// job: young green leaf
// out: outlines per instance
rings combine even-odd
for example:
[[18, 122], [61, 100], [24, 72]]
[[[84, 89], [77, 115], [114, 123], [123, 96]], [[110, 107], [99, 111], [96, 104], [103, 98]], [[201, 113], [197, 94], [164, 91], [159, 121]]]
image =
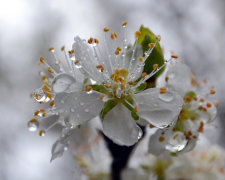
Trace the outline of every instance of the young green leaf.
[[115, 107], [118, 103], [118, 102], [114, 100], [110, 100], [105, 103], [103, 108], [100, 114], [100, 116], [103, 120], [104, 119], [107, 113]]

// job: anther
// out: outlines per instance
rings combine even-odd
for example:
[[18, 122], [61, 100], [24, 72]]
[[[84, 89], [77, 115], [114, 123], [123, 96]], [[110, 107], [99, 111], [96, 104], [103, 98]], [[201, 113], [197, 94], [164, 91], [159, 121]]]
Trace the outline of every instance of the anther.
[[157, 37], [156, 35], [156, 40], [159, 41], [161, 40], [161, 36], [159, 34]]
[[48, 66], [47, 71], [52, 74], [55, 72], [49, 67]]
[[207, 108], [211, 108], [212, 104], [211, 106], [211, 103], [207, 102], [209, 103], [206, 104]]
[[52, 106], [54, 106], [54, 100], [50, 101], [49, 105]]
[[165, 78], [165, 82], [168, 82], [169, 78], [167, 75]]
[[160, 94], [165, 94], [166, 92], [166, 88], [160, 88]]
[[162, 142], [166, 139], [162, 136], [160, 138], [159, 136], [159, 141]]
[[147, 75], [146, 71], [145, 73], [144, 71], [141, 76], [143, 78], [145, 78]]
[[34, 116], [37, 116], [38, 115], [40, 111], [38, 110], [37, 109], [34, 113]]
[[50, 52], [54, 52], [55, 48], [54, 50], [54, 47], [50, 47], [49, 50]]
[[75, 52], [72, 48], [72, 50], [68, 51], [69, 54], [73, 54]]
[[73, 63], [76, 64], [77, 64], [81, 61], [79, 60], [77, 60]]
[[139, 61], [142, 62], [143, 62], [144, 58], [143, 57], [139, 57]]
[[61, 51], [64, 51], [65, 50], [65, 46], [62, 46], [61, 49]]
[[133, 85], [135, 83], [133, 81], [129, 81], [128, 83], [129, 85]]
[[92, 87], [88, 85], [87, 87], [86, 85], [85, 91], [88, 92], [92, 91]]
[[40, 130], [39, 132], [39, 136], [45, 136], [45, 132], [46, 133], [44, 130]]
[[178, 57], [179, 56], [175, 54], [171, 54], [171, 58], [177, 59]]
[[148, 46], [150, 48], [154, 48], [155, 44], [156, 43], [149, 43]]
[[134, 108], [135, 113], [136, 112], [138, 112], [138, 107], [136, 105]]
[[154, 128], [155, 126], [151, 124], [149, 124], [149, 125], [150, 128]]
[[92, 37], [88, 39], [88, 43], [91, 44], [93, 43], [93, 38]]
[[97, 45], [99, 42], [99, 40], [95, 38], [94, 41]]
[[107, 88], [111, 88], [111, 84], [105, 84], [106, 89]]
[[139, 38], [141, 34], [141, 32], [140, 31], [136, 31], [135, 34], [135, 38]]
[[213, 89], [211, 89], [210, 92], [210, 94], [215, 94], [217, 92]]
[[153, 67], [154, 70], [158, 68], [158, 64], [154, 64]]
[[43, 63], [44, 63], [45, 59], [43, 56], [41, 57], [40, 58], [40, 62]]
[[105, 27], [104, 30], [104, 32], [108, 32], [109, 30], [109, 28]]
[[122, 24], [123, 28], [124, 27], [127, 25], [127, 21], [123, 21]]

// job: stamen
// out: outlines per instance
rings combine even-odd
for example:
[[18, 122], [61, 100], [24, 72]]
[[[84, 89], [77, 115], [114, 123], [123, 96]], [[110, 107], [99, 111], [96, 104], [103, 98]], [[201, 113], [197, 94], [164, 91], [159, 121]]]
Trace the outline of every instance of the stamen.
[[106, 89], [107, 88], [111, 88], [111, 84], [105, 84]]
[[85, 91], [88, 93], [92, 91], [92, 87], [88, 85], [87, 87], [86, 85]]
[[49, 104], [51, 107], [54, 106], [55, 102], [54, 104], [54, 100], [50, 101], [50, 104]]
[[150, 48], [154, 48], [155, 44], [156, 43], [149, 43], [148, 46]]
[[158, 68], [158, 64], [154, 64], [153, 67], [154, 70]]
[[91, 44], [93, 43], [93, 38], [92, 37], [88, 39], [88, 43]]
[[151, 124], [149, 124], [149, 125], [150, 128], [154, 128], [155, 126]]
[[133, 85], [135, 83], [133, 81], [129, 81], [128, 83], [129, 85]]
[[144, 58], [143, 57], [139, 57], [139, 61], [142, 62], [143, 62]]
[[157, 37], [156, 35], [156, 40], [159, 41], [161, 41], [161, 36], [159, 34]]
[[160, 94], [165, 94], [166, 92], [166, 88], [160, 88]]
[[177, 59], [179, 57], [175, 54], [171, 54], [171, 58]]
[[166, 139], [162, 136], [160, 136], [159, 139], [160, 142], [162, 142]]
[[211, 89], [210, 92], [210, 94], [215, 94], [217, 92], [213, 89]]
[[147, 76], [147, 73], [145, 72], [143, 72], [141, 76], [143, 79]]
[[50, 47], [49, 50], [50, 52], [54, 52], [55, 51], [54, 47]]
[[127, 21], [123, 21], [122, 23], [122, 27], [126, 27], [127, 23]]
[[135, 113], [136, 112], [138, 112], [138, 107], [136, 105], [134, 108]]
[[105, 27], [104, 30], [104, 32], [108, 32], [109, 30], [109, 28]]
[[140, 31], [136, 31], [135, 34], [135, 38], [139, 38], [141, 34], [141, 32]]
[[166, 83], [167, 81], [168, 83], [169, 78], [167, 75], [165, 78]]

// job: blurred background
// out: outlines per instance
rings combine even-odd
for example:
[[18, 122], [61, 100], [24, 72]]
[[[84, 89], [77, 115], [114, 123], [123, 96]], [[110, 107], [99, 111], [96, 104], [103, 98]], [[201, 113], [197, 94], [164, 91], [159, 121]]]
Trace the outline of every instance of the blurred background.
[[67, 179], [76, 179], [74, 176], [74, 165], [73, 160], [68, 153], [62, 158], [50, 163], [51, 150], [51, 146], [57, 137], [54, 133], [49, 133], [43, 138], [39, 137], [36, 133], [27, 132], [26, 123], [32, 116], [33, 111], [39, 107], [29, 96], [30, 92], [42, 84], [38, 75], [38, 63], [40, 56], [45, 56], [48, 52], [48, 48], [53, 45], [58, 50], [63, 44], [70, 50], [75, 34], [86, 39], [92, 36], [97, 37], [101, 36], [103, 27], [107, 26], [115, 31], [119, 31], [121, 22], [125, 20], [128, 22], [128, 35], [133, 38], [133, 34], [142, 24], [150, 28], [154, 33], [162, 36], [162, 47], [167, 51], [171, 51], [176, 52], [183, 61], [190, 66], [200, 79], [209, 78], [209, 85], [215, 85], [217, 92], [214, 98], [220, 100], [220, 105], [218, 109], [218, 121], [209, 132], [209, 139], [214, 143], [218, 143], [225, 147], [224, 135], [225, 137], [225, 118], [225, 58], [225, 0], [219, 0], [143, 0], [136, 1], [132, 0], [84, 0], [80, 1], [76, 0], [69, 0], [65, 1], [61, 0], [38, 0], [34, 1], [22, 0], [9, 0], [5, 1], [1, 0], [0, 9], [0, 92], [1, 96], [0, 105], [0, 180], [13, 180], [17, 179], [30, 180], [43, 180], [52, 179], [56, 180]]

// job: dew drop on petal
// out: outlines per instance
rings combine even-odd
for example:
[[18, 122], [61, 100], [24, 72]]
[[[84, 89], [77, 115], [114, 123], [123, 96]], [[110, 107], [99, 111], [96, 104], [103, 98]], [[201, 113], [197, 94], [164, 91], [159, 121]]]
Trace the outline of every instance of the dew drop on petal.
[[76, 81], [71, 75], [64, 73], [62, 74], [58, 74], [60, 75], [56, 76], [52, 83], [52, 87], [53, 91], [57, 93], [61, 92], [65, 92], [65, 91], [69, 90], [69, 89], [72, 83], [73, 85]]
[[27, 123], [27, 127], [29, 131], [33, 132], [37, 130], [39, 126], [39, 122], [35, 119], [32, 120], [31, 120]]
[[59, 101], [63, 104], [64, 104], [64, 100]]
[[83, 110], [86, 112], [89, 112], [89, 110], [87, 109]]
[[91, 90], [85, 92], [88, 94], [92, 94], [93, 92], [92, 88]]
[[188, 142], [186, 138], [182, 132], [174, 132], [172, 136], [169, 140], [167, 146], [166, 144], [166, 149], [172, 152], [178, 152], [183, 150], [186, 146]]
[[75, 112], [75, 111], [72, 107], [70, 110], [71, 112]]
[[50, 98], [46, 96], [46, 93], [40, 88], [38, 89], [37, 89], [31, 94], [33, 94], [33, 98], [38, 102], [40, 102], [45, 103], [50, 101]]
[[78, 103], [82, 106], [85, 104], [82, 102]]
[[138, 135], [138, 140], [141, 139], [141, 138], [143, 134], [143, 133], [140, 127], [138, 127], [138, 132], [139, 130]]
[[172, 93], [168, 92], [161, 94], [160, 92], [158, 96], [159, 98], [160, 99], [166, 102], [170, 102], [174, 99], [174, 95]]

